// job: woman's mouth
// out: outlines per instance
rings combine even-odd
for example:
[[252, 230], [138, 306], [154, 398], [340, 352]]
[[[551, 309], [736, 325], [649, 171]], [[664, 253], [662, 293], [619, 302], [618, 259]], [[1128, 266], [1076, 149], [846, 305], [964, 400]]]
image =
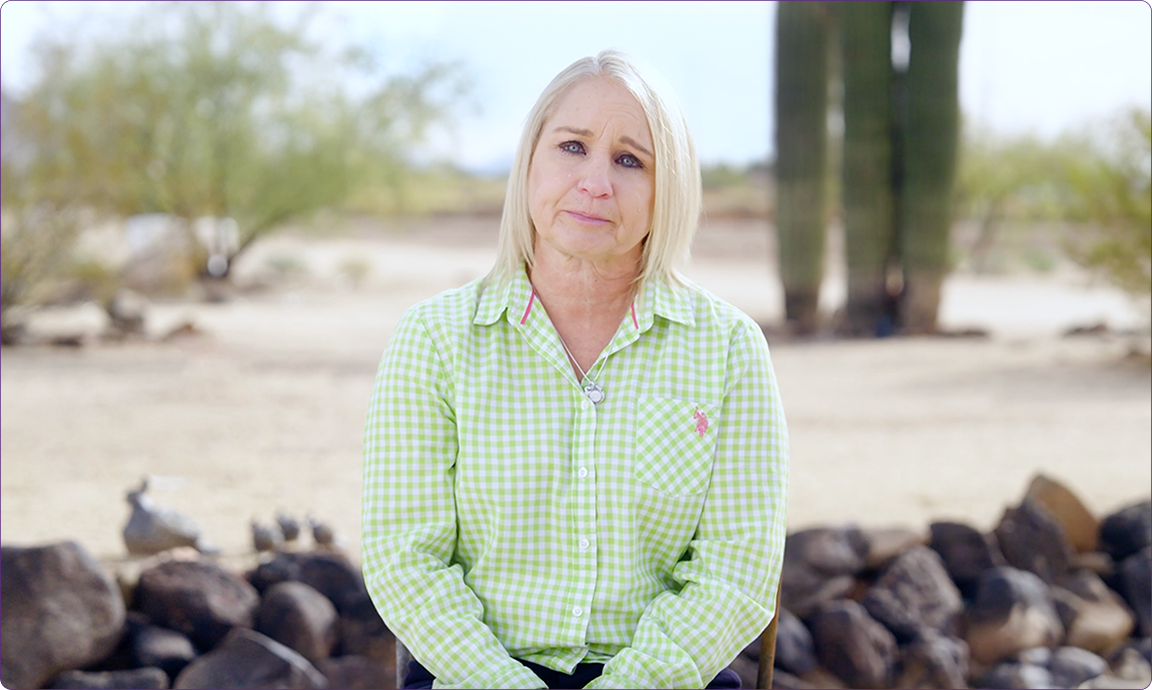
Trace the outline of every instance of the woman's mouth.
[[609, 222], [608, 219], [569, 210], [564, 212], [579, 222], [589, 224], [604, 224]]

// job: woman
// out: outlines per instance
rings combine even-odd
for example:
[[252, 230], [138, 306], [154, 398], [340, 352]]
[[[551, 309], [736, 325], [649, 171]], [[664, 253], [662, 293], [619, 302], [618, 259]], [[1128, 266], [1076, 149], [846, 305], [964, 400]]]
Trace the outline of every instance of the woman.
[[750, 318], [676, 274], [699, 221], [700, 173], [684, 119], [621, 54], [609, 51], [573, 63], [550, 83], [529, 115], [509, 180], [496, 265], [487, 277], [418, 304], [401, 319], [381, 362], [366, 425], [362, 553], [366, 580], [381, 617], [415, 657], [408, 686], [516, 688], [575, 687], [625, 688], [738, 687], [738, 677], [725, 667], [771, 620], [783, 549], [787, 438], [776, 386], [763, 333]]

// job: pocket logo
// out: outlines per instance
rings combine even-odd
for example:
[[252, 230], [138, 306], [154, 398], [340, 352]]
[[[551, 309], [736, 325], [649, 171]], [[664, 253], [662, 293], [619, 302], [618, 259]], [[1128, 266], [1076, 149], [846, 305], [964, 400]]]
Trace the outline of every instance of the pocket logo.
[[694, 410], [693, 417], [695, 421], [695, 430], [698, 434], [700, 438], [703, 438], [708, 428], [709, 424], [708, 419], [705, 413], [699, 411], [698, 407]]

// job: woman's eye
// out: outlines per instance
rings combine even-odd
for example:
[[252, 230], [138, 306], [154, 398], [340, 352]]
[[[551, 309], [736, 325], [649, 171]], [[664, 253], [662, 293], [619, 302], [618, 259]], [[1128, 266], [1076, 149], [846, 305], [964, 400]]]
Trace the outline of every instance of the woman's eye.
[[574, 141], [569, 141], [561, 144], [560, 148], [564, 153], [577, 154], [583, 153], [584, 149], [583, 145], [581, 143]]
[[630, 154], [624, 154], [617, 158], [618, 163], [619, 163], [625, 167], [632, 168], [641, 168], [644, 166], [639, 159]]

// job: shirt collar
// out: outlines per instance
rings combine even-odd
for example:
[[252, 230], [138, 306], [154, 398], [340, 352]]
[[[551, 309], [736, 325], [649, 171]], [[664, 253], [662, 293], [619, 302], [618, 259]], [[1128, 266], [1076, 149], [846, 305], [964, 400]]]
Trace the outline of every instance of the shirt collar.
[[[491, 276], [484, 283], [473, 323], [477, 325], [493, 325], [505, 312], [509, 321], [515, 325], [523, 323], [535, 305], [536, 300], [533, 288], [527, 276], [526, 269], [522, 268], [509, 278], [502, 280]], [[651, 328], [655, 314], [681, 324], [691, 326], [695, 323], [692, 301], [685, 286], [673, 286], [658, 278], [646, 282], [633, 304], [631, 315], [638, 330], [644, 332]]]

